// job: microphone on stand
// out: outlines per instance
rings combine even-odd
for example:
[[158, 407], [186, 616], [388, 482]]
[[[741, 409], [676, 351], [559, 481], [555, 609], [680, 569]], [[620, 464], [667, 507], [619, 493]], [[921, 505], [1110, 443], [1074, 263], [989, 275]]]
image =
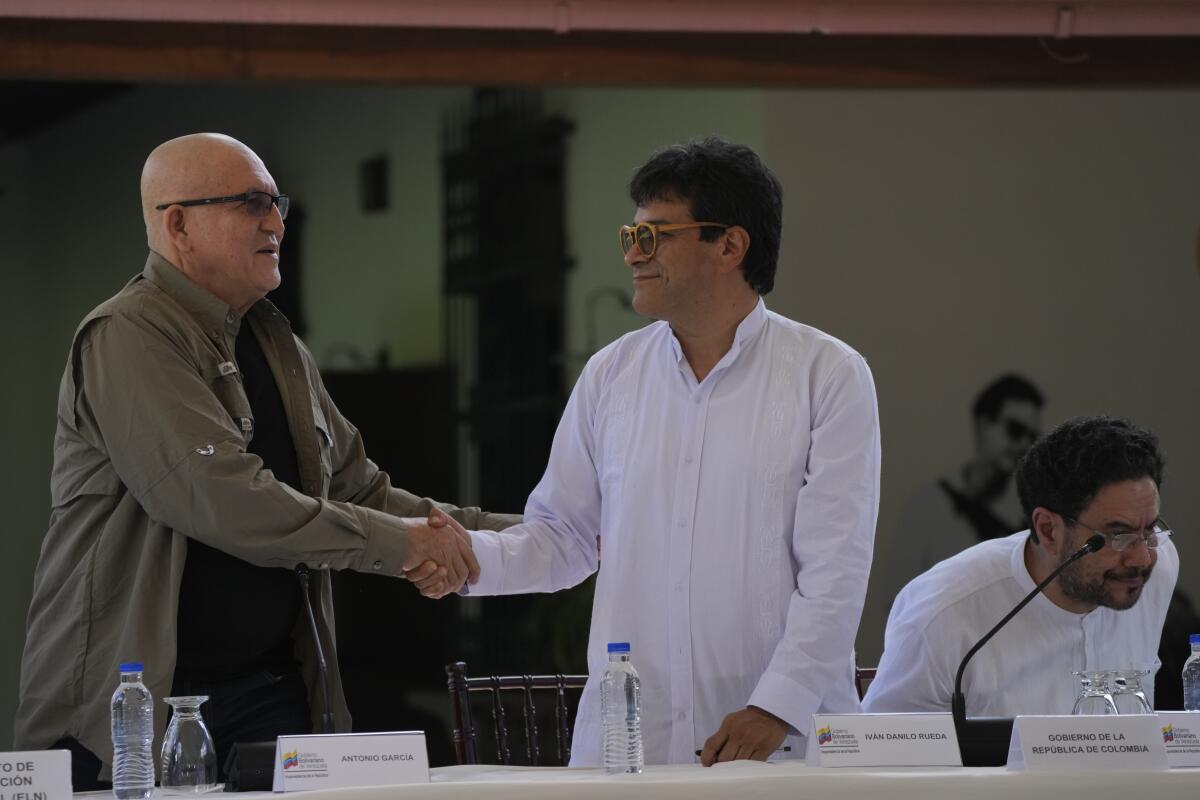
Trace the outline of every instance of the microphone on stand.
[[[241, 741], [233, 744], [225, 763], [226, 791], [270, 791], [272, 786], [276, 748], [276, 741], [249, 742]], [[306, 612], [312, 634], [325, 707], [321, 722], [322, 733], [334, 733], [334, 723], [329, 690], [329, 682], [326, 662], [309, 593], [310, 570], [306, 564], [298, 564], [294, 570], [301, 587]]]
[[965, 697], [962, 691], [962, 680], [966, 666], [973, 656], [1021, 610], [1062, 572], [1069, 566], [1086, 555], [1102, 548], [1106, 541], [1104, 536], [1098, 533], [1092, 536], [1064, 562], [1057, 567], [1044, 579], [1003, 618], [984, 635], [964, 656], [957, 671], [952, 699], [952, 713], [962, 759], [964, 766], [1003, 766], [1006, 762], [1013, 721], [1012, 717], [995, 717], [967, 718]]
[[334, 733], [334, 722], [332, 708], [330, 700], [329, 681], [326, 661], [319, 635], [309, 591], [309, 583], [310, 571], [306, 564], [300, 563], [294, 569], [301, 586], [305, 608], [313, 639], [324, 703], [324, 710], [322, 716], [322, 733]]

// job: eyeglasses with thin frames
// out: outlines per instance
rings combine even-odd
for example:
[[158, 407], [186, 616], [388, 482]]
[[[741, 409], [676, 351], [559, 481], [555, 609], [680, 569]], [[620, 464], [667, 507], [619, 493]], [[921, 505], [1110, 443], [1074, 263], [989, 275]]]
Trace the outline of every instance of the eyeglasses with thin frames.
[[1114, 551], [1119, 552], [1126, 550], [1140, 540], [1150, 549], [1156, 548], [1171, 537], [1172, 532], [1164, 520], [1160, 517], [1145, 531], [1110, 532], [1096, 529], [1086, 525], [1071, 517], [1063, 516], [1064, 520], [1072, 525], [1076, 525], [1094, 533], [1102, 535]]
[[622, 225], [619, 230], [620, 245], [623, 254], [627, 254], [636, 245], [640, 253], [647, 258], [653, 257], [657, 249], [660, 233], [665, 233], [673, 231], [707, 227], [728, 228], [727, 224], [708, 222], [671, 223], [658, 224], [646, 222], [641, 222], [632, 226]]
[[174, 205], [187, 207], [204, 205], [234, 203], [243, 203], [243, 209], [249, 216], [259, 218], [265, 217], [270, 213], [272, 205], [278, 207], [282, 219], [286, 219], [288, 213], [290, 201], [287, 195], [275, 195], [259, 190], [251, 190], [235, 195], [176, 201], [157, 205], [155, 210], [164, 210]]

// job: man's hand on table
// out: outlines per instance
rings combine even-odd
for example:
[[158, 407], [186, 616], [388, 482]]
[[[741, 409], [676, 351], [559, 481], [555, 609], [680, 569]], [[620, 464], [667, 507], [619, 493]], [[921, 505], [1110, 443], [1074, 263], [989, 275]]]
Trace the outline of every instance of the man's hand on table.
[[750, 759], [764, 761], [776, 751], [785, 739], [789, 728], [787, 723], [766, 711], [750, 705], [742, 710], [728, 714], [724, 719], [718, 731], [708, 738], [701, 753], [701, 763], [706, 767], [718, 762], [742, 759]]

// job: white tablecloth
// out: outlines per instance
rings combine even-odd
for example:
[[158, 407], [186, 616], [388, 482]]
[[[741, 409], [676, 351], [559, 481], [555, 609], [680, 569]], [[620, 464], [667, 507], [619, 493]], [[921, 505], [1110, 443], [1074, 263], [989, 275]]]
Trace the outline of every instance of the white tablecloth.
[[[303, 792], [303, 800], [420, 800], [424, 798], [464, 798], [470, 800], [609, 800], [613, 798], [677, 798], [681, 800], [763, 800], [776, 798], [826, 800], [927, 800], [932, 797], [961, 798], [968, 800], [1017, 800], [1021, 798], [1049, 798], [1053, 800], [1131, 800], [1189, 800], [1200, 796], [1200, 768], [1159, 772], [1009, 773], [1003, 768], [886, 768], [870, 769], [812, 768], [797, 760], [775, 764], [740, 761], [704, 768], [697, 765], [650, 766], [640, 775], [608, 776], [596, 769], [504, 767], [483, 765], [436, 768], [431, 771], [432, 783], [424, 784]], [[277, 797], [266, 793], [245, 793], [242, 798]]]

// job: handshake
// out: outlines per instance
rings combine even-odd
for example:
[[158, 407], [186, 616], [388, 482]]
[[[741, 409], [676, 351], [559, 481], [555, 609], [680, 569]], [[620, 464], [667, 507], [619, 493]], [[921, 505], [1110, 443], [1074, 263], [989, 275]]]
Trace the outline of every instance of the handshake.
[[465, 582], [476, 583], [481, 570], [473, 551], [470, 538], [462, 525], [434, 506], [427, 519], [405, 518], [408, 540], [408, 549], [402, 565], [402, 576], [413, 583], [423, 596], [437, 599], [459, 590]]

